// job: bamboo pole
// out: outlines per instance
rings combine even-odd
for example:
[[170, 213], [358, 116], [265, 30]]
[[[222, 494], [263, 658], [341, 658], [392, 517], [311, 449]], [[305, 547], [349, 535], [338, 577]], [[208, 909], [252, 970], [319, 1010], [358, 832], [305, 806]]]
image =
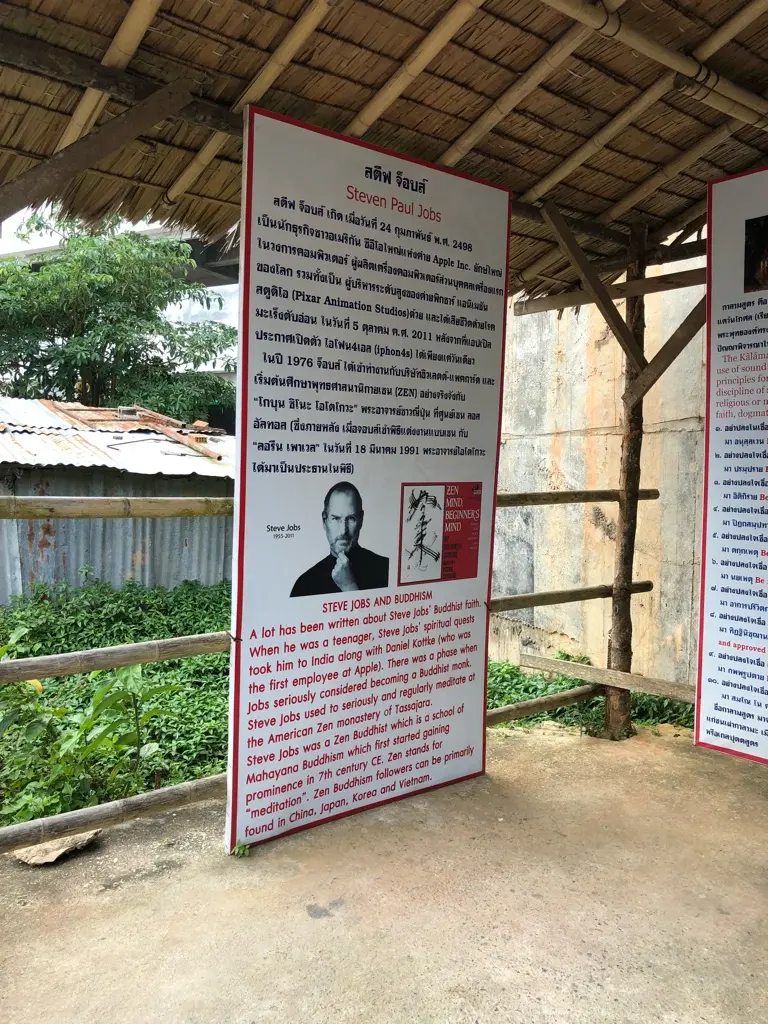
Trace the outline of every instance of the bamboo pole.
[[[669, 70], [564, 160], [560, 161], [552, 171], [521, 196], [522, 201], [533, 202], [544, 195], [580, 167], [639, 118], [648, 109], [674, 88], [675, 72]], [[692, 56], [697, 62], [706, 60], [713, 55], [768, 10], [768, 0], [752, 0], [692, 50]], [[558, 256], [557, 249], [552, 249], [516, 275], [516, 279], [523, 284], [535, 280]]]
[[574, 662], [527, 654], [521, 654], [519, 661], [521, 667], [552, 673], [604, 686], [616, 687], [632, 691], [693, 703], [695, 702], [696, 690], [695, 686], [684, 683], [677, 683], [632, 673], [627, 673]]
[[[576, 602], [587, 600], [608, 598], [613, 596], [614, 590], [613, 585], [599, 585], [595, 586], [555, 591], [534, 593], [494, 598], [489, 602], [489, 610], [494, 613], [525, 608]], [[649, 581], [640, 581], [629, 585], [630, 594], [653, 591], [653, 583]]]
[[[620, 498], [620, 491], [616, 490], [584, 490], [541, 492], [499, 493], [496, 501], [497, 508], [541, 506], [588, 503], [617, 502]], [[659, 491], [655, 489], [646, 489], [639, 492], [638, 496], [640, 500], [654, 500], [659, 498]]]
[[399, 68], [390, 78], [372, 97], [342, 132], [354, 137], [362, 137], [368, 129], [395, 101], [413, 82], [467, 21], [471, 19], [485, 0], [457, 0], [453, 5], [401, 64]]
[[[632, 406], [625, 405], [620, 470], [620, 493], [612, 605], [612, 623], [608, 654], [609, 669], [625, 672], [631, 671], [633, 627], [631, 613], [632, 578], [635, 550], [643, 427], [642, 401]], [[606, 691], [605, 716], [606, 735], [613, 740], [620, 740], [632, 734], [630, 694], [625, 690], [609, 687]], [[627, 298], [627, 323], [639, 351], [644, 351], [645, 321], [644, 297], [640, 295]], [[642, 279], [645, 274], [644, 253], [647, 246], [647, 226], [640, 224], [633, 226], [633, 244], [631, 252], [635, 259], [627, 270], [627, 281]], [[624, 379], [628, 388], [639, 375], [638, 368], [625, 358], [624, 363]]]
[[[255, 77], [249, 84], [232, 107], [233, 113], [240, 113], [245, 105], [255, 103], [262, 98], [302, 48], [330, 9], [329, 0], [312, 0], [276, 49], [268, 58]], [[170, 185], [165, 193], [164, 202], [172, 206], [199, 178], [205, 169], [211, 164], [228, 140], [227, 133], [215, 132]]]
[[691, 56], [680, 50], [675, 50], [624, 23], [621, 12], [607, 13], [601, 5], [592, 5], [583, 0], [541, 0], [544, 4], [569, 18], [589, 27], [594, 31], [635, 51], [671, 70], [706, 83], [711, 88], [747, 107], [760, 113], [768, 113], [768, 100], [742, 87], [704, 65], [701, 58]]
[[517, 703], [486, 711], [486, 724], [491, 725], [496, 725], [504, 722], [517, 720], [559, 708], [588, 700], [602, 695], [604, 691], [602, 685], [586, 685]]
[[167, 787], [119, 800], [0, 828], [0, 853], [35, 845], [93, 829], [111, 827], [143, 816], [171, 810], [204, 800], [222, 797], [226, 790], [226, 774], [220, 774], [206, 778]]
[[7, 519], [126, 518], [148, 518], [229, 516], [233, 514], [234, 498], [158, 497], [147, 498], [93, 497], [20, 497], [0, 497], [0, 520]]
[[137, 664], [169, 660], [229, 651], [232, 640], [229, 632], [217, 632], [153, 641], [119, 645], [75, 652], [18, 659], [0, 662], [0, 685], [48, 677], [79, 674]]
[[[133, 0], [101, 62], [102, 66], [123, 70], [128, 66], [161, 5], [162, 0]], [[62, 150], [92, 129], [108, 101], [108, 94], [89, 87], [81, 97], [56, 147], [56, 152]]]
[[[567, 60], [569, 56], [589, 38], [591, 30], [585, 26], [576, 25], [570, 27], [562, 36], [548, 47], [547, 51], [500, 96], [491, 105], [438, 159], [438, 164], [454, 167], [483, 138], [559, 67]], [[606, 11], [618, 10], [627, 0], [605, 0]]]

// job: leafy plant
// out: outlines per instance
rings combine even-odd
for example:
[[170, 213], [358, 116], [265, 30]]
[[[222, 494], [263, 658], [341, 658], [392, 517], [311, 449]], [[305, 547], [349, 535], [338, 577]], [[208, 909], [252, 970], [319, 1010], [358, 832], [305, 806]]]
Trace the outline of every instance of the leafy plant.
[[[23, 258], [0, 259], [0, 392], [13, 396], [79, 401], [93, 406], [130, 401], [150, 388], [159, 406], [165, 404], [182, 420], [192, 420], [201, 414], [201, 394], [194, 394], [189, 381], [176, 381], [176, 372], [219, 360], [234, 347], [235, 330], [218, 322], [175, 323], [165, 314], [169, 307], [188, 299], [208, 309], [221, 306], [221, 298], [187, 276], [194, 263], [189, 245], [178, 239], [152, 237], [125, 230], [119, 218], [108, 218], [95, 229], [55, 214], [49, 218], [36, 213], [18, 235], [26, 239], [41, 231], [59, 235], [59, 250]], [[210, 378], [197, 389], [217, 390]], [[184, 395], [191, 400], [190, 408], [184, 405]]]

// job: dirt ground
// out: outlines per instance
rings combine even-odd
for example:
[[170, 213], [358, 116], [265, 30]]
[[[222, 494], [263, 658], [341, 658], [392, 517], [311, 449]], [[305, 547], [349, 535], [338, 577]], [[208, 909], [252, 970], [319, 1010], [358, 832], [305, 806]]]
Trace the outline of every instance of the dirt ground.
[[615, 745], [553, 728], [491, 733], [489, 775], [265, 845], [241, 860], [223, 854], [223, 805], [215, 801], [109, 830], [89, 849], [49, 868], [32, 868], [0, 857], [0, 1019], [11, 1024], [122, 1022], [151, 1024], [238, 1024], [336, 1022], [452, 1024], [587, 1022], [678, 1024], [757, 1024], [768, 1021], [768, 768], [693, 748], [688, 736], [642, 734], [630, 741]]

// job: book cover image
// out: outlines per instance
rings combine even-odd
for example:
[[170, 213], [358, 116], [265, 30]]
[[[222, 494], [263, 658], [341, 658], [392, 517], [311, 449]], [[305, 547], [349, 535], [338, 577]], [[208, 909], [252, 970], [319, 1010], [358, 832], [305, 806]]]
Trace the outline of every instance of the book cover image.
[[401, 488], [399, 585], [429, 582], [443, 582], [476, 578], [478, 571], [480, 528], [482, 503], [482, 484], [478, 482], [434, 483], [404, 483]]

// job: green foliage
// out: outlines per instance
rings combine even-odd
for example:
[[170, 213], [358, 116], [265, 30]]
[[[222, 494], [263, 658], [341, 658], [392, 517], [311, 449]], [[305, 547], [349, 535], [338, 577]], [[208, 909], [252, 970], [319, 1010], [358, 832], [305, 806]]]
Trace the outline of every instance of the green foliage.
[[[0, 825], [119, 798], [153, 787], [157, 771], [164, 786], [225, 771], [226, 761], [228, 688], [228, 658], [225, 653], [91, 674], [44, 680], [44, 686], [21, 683], [1, 688], [0, 700]], [[16, 599], [9, 608], [0, 608], [0, 655], [21, 657], [219, 630], [228, 626], [230, 610], [230, 584], [206, 586], [190, 581], [170, 591], [129, 582], [120, 591], [87, 576], [81, 590], [64, 585], [49, 589], [39, 585], [29, 599]]]
[[[117, 670], [6, 686], [0, 689], [0, 825], [115, 799], [153, 787], [158, 772], [164, 786], [225, 771], [226, 763], [229, 658], [222, 653]], [[0, 658], [48, 654], [227, 629], [230, 615], [230, 585], [224, 582], [210, 587], [189, 581], [170, 591], [129, 582], [120, 590], [92, 578], [86, 568], [82, 588], [37, 586], [30, 598], [16, 599], [8, 608], [0, 608]], [[488, 707], [493, 708], [581, 685], [565, 673], [547, 680], [506, 662], [490, 662], [488, 678]], [[639, 723], [693, 725], [692, 706], [636, 693], [633, 697], [633, 718]], [[603, 700], [595, 700], [524, 719], [523, 726], [549, 720], [595, 732], [602, 728]]]
[[[93, 406], [113, 404], [141, 382], [151, 378], [166, 379], [180, 369], [198, 367], [216, 359], [233, 346], [236, 333], [233, 328], [209, 321], [195, 324], [172, 323], [164, 311], [188, 298], [208, 309], [221, 305], [220, 299], [202, 285], [190, 281], [186, 273], [194, 264], [189, 246], [179, 240], [122, 232], [120, 219], [110, 218], [93, 230], [75, 220], [34, 215], [19, 236], [26, 239], [36, 232], [50, 231], [60, 236], [59, 251], [30, 257], [0, 260], [0, 389], [10, 396], [78, 401]], [[178, 401], [184, 386], [170, 389], [176, 410], [185, 412], [181, 420], [195, 419]]]
[[217, 404], [226, 409], [235, 409], [236, 391], [234, 384], [211, 373], [193, 372], [177, 373], [158, 373], [126, 383], [117, 396], [118, 405], [139, 405], [162, 413], [188, 423], [198, 419], [208, 420], [210, 405]]

